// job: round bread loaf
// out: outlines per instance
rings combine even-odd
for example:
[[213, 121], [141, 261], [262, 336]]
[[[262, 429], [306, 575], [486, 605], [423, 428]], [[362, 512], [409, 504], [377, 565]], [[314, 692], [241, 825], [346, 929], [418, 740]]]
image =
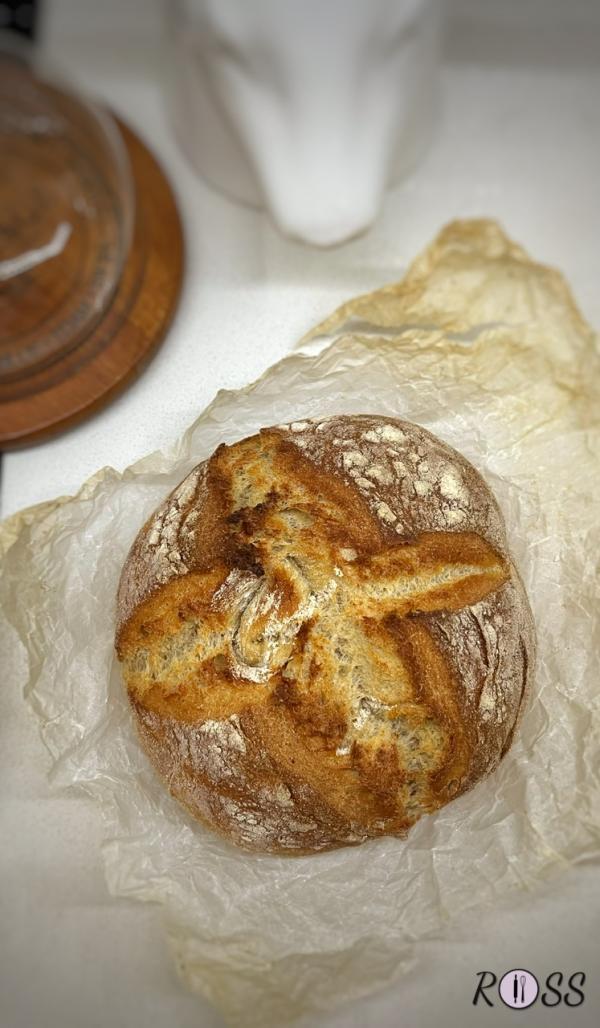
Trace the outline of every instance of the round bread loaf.
[[265, 852], [297, 854], [362, 842], [370, 837], [404, 834], [416, 820], [466, 791], [496, 766], [509, 747], [532, 674], [534, 655], [533, 623], [526, 595], [508, 552], [502, 516], [488, 487], [465, 458], [415, 424], [378, 416], [354, 414], [273, 427], [216, 452], [189, 474], [142, 528], [124, 565], [118, 595], [117, 651], [144, 748], [171, 791], [193, 815], [245, 848]]

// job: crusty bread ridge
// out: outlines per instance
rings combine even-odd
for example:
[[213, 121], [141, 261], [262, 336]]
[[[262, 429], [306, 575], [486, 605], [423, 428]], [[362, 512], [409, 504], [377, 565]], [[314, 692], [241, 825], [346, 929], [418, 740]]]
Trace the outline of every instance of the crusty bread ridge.
[[118, 594], [117, 651], [144, 748], [170, 790], [192, 813], [237, 844], [256, 851], [298, 854], [355, 843], [384, 834], [403, 834], [422, 814], [434, 811], [490, 773], [508, 749], [532, 678], [535, 645], [532, 619], [525, 592], [508, 552], [503, 521], [491, 492], [475, 469], [458, 453], [415, 424], [378, 416], [354, 414], [270, 428], [230, 446], [221, 446], [171, 494], [141, 530], [124, 565]]

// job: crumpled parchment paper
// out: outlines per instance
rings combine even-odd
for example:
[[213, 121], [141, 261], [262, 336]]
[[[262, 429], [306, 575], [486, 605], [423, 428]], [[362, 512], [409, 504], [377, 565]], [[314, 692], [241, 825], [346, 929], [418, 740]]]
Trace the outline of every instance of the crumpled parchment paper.
[[[414, 264], [403, 282], [349, 303], [302, 342], [303, 349], [318, 347], [320, 354], [292, 353], [245, 390], [221, 393], [170, 452], [153, 454], [120, 474], [109, 468], [97, 473], [76, 496], [30, 509], [3, 524], [0, 603], [27, 653], [30, 675], [26, 695], [39, 717], [56, 787], [79, 786], [102, 805], [106, 835], [103, 853], [111, 893], [162, 903], [176, 962], [185, 983], [213, 1001], [233, 1025], [271, 1025], [369, 993], [399, 976], [409, 965], [419, 941], [438, 932], [459, 910], [493, 903], [510, 889], [529, 887], [556, 868], [600, 857], [600, 767], [598, 582], [600, 470], [600, 363], [595, 337], [579, 315], [561, 275], [533, 263], [491, 222], [452, 223]], [[415, 420], [464, 453], [482, 472], [499, 500], [537, 622], [539, 653], [536, 688], [513, 748], [496, 773], [436, 815], [422, 819], [406, 840], [382, 839], [354, 848], [303, 858], [256, 857], [239, 852], [192, 821], [163, 790], [138, 746], [112, 649], [115, 596], [121, 564], [141, 524], [167, 492], [221, 441], [231, 442], [269, 424], [340, 412], [378, 412]]]

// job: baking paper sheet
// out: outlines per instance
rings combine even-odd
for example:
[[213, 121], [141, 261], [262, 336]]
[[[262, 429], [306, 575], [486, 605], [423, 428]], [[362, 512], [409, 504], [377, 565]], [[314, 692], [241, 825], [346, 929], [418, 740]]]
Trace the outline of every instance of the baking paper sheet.
[[[104, 863], [111, 893], [161, 903], [178, 969], [187, 985], [212, 1000], [232, 1025], [275, 1025], [368, 993], [399, 977], [410, 965], [420, 941], [441, 931], [459, 910], [493, 904], [509, 890], [533, 887], [539, 878], [579, 860], [600, 858], [598, 577], [600, 472], [600, 363], [595, 336], [582, 320], [560, 275], [534, 264], [490, 221], [451, 224], [413, 266], [404, 282], [351, 302], [302, 343], [302, 349], [320, 349], [318, 356], [296, 351], [243, 391], [221, 392], [171, 452], [151, 455], [120, 474], [109, 468], [97, 473], [77, 495], [19, 513], [2, 526], [1, 607], [29, 661], [29, 681], [25, 693], [39, 718], [56, 788], [82, 788], [101, 805], [105, 826]], [[168, 491], [221, 442], [231, 442], [269, 424], [342, 412], [375, 412], [415, 420], [461, 451], [479, 468], [499, 500], [536, 618], [539, 650], [536, 685], [514, 746], [496, 773], [442, 811], [419, 822], [406, 840], [382, 839], [354, 848], [303, 858], [259, 857], [239, 852], [197, 824], [165, 793], [138, 745], [113, 652], [115, 596], [121, 566], [139, 527]]]

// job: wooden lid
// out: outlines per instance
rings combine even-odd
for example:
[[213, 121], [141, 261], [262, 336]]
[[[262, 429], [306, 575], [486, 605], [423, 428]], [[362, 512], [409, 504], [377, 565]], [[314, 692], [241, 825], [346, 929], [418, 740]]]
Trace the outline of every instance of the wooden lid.
[[138, 137], [118, 119], [41, 80], [20, 60], [4, 57], [0, 59], [0, 149], [3, 155], [0, 182], [0, 447], [5, 449], [41, 439], [68, 427], [107, 402], [142, 370], [164, 335], [176, 306], [182, 280], [183, 246], [181, 225], [171, 190], [158, 164]]

